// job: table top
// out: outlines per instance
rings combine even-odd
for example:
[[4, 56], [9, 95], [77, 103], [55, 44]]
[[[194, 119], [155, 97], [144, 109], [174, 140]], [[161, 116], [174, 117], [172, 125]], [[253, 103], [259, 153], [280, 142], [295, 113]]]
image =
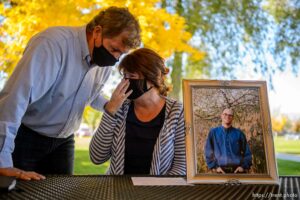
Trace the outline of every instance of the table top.
[[280, 177], [280, 185], [217, 185], [201, 184], [189, 186], [134, 186], [130, 176], [117, 176], [95, 175], [78, 175], [74, 176], [48, 176], [46, 180], [40, 181], [17, 181], [16, 188], [9, 192], [0, 193], [0, 199], [46, 199], [59, 199], [68, 200], [81, 199], [79, 200], [88, 199], [90, 200], [95, 199], [117, 199], [172, 199], [182, 199], [186, 200], [191, 199], [255, 199], [277, 199], [300, 199], [300, 191], [299, 187], [300, 183], [300, 176]]

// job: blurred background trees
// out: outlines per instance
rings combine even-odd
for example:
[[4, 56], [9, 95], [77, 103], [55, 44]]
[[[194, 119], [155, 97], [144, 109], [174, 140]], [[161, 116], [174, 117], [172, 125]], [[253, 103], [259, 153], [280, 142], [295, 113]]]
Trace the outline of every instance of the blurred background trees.
[[[176, 13], [185, 18], [187, 23], [186, 30], [191, 33], [193, 37], [190, 41], [194, 47], [202, 50], [206, 52], [206, 59], [194, 61], [189, 56], [173, 56], [170, 62], [173, 63], [173, 67], [181, 66], [184, 77], [195, 78], [231, 79], [240, 78], [241, 73], [254, 73], [272, 83], [272, 75], [279, 71], [283, 71], [289, 68], [297, 75], [300, 63], [300, 34], [300, 0], [230, 0], [226, 1], [222, 0], [163, 0], [161, 5], [171, 12]], [[181, 87], [173, 84], [180, 84], [180, 82], [172, 81], [174, 88]], [[173, 96], [179, 97], [177, 90], [173, 92]], [[187, 61], [182, 64], [182, 60]]]
[[[87, 22], [102, 9], [109, 6], [126, 6], [138, 19], [141, 25], [143, 46], [153, 48], [167, 60], [167, 65], [171, 70], [169, 82], [173, 89], [171, 96], [178, 99], [182, 97], [181, 84], [181, 78], [237, 79], [243, 79], [259, 78], [267, 80], [272, 87], [272, 76], [279, 72], [290, 70], [297, 76], [299, 70], [300, 50], [300, 0], [294, 0], [167, 0], [70, 0], [66, 1], [54, 0], [1, 0], [0, 5], [0, 88], [12, 72], [28, 41], [34, 34], [51, 26], [62, 25], [66, 26], [73, 25], [83, 25]], [[93, 110], [87, 110], [83, 119], [87, 122], [93, 123], [92, 116], [98, 118], [98, 114], [91, 114]], [[283, 118], [276, 116], [273, 120], [275, 124], [274, 129], [279, 130], [275, 121]], [[112, 75], [117, 76], [117, 72]]]
[[[31, 1], [23, 0], [12, 0], [10, 1], [1, 1], [0, 6], [0, 85], [11, 74], [21, 56], [24, 49], [29, 39], [34, 35], [50, 26], [76, 26], [83, 25], [89, 22], [100, 10], [110, 6], [125, 6], [136, 16], [140, 23], [142, 30], [142, 36], [143, 46], [153, 49], [165, 58], [170, 57], [176, 51], [185, 52], [192, 56], [194, 60], [200, 60], [204, 56], [203, 52], [193, 47], [188, 42], [193, 35], [184, 29], [186, 25], [184, 18], [174, 13], [169, 13], [164, 9], [159, 7], [156, 0], [120, 0], [116, 1], [112, 0], [71, 0], [67, 1], [55, 0], [35, 0]], [[89, 124], [94, 128], [101, 115], [88, 107], [84, 113], [84, 122]]]
[[83, 25], [90, 21], [100, 10], [110, 6], [126, 6], [139, 20], [142, 30], [142, 36], [143, 46], [149, 47], [157, 51], [165, 58], [170, 57], [174, 51], [181, 51], [190, 53], [194, 58], [199, 59], [203, 58], [203, 53], [192, 47], [188, 42], [192, 36], [189, 32], [184, 30], [185, 26], [185, 22], [184, 18], [176, 14], [170, 14], [164, 9], [157, 7], [157, 0], [149, 0], [145, 1], [137, 0], [121, 0], [117, 1], [111, 0], [71, 0], [67, 1], [53, 0], [35, 0], [31, 1], [21, 0], [12, 0], [10, 1], [1, 1], [0, 8], [1, 23], [0, 30], [0, 69], [6, 73], [11, 74], [25, 47], [28, 41], [34, 34], [51, 26], [63, 25], [64, 26]]

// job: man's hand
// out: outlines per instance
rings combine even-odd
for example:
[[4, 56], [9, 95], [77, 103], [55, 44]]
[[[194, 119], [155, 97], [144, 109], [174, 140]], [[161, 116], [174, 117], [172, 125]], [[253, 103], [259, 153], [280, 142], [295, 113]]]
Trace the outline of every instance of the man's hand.
[[110, 101], [105, 105], [105, 110], [111, 114], [112, 115], [114, 115], [118, 110], [123, 103], [132, 92], [132, 90], [126, 93], [125, 93], [127, 90], [129, 86], [129, 80], [127, 79], [122, 79], [121, 81], [116, 88], [112, 94]]
[[225, 172], [221, 169], [223, 168], [219, 167], [215, 169], [214, 167], [213, 172], [215, 173], [220, 173], [225, 174]]
[[5, 176], [13, 176], [17, 178], [17, 179], [26, 180], [44, 180], [45, 178], [46, 177], [42, 175], [35, 172], [29, 171], [24, 171], [17, 168], [10, 167], [12, 168], [0, 168], [0, 175]]
[[244, 171], [244, 167], [243, 169], [240, 165], [239, 168], [238, 166], [234, 172], [235, 173], [243, 173]]

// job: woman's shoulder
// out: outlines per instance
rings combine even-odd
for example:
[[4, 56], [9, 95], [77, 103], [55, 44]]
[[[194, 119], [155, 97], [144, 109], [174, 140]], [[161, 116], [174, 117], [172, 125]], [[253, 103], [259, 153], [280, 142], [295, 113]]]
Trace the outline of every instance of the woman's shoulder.
[[183, 109], [183, 105], [182, 102], [175, 99], [169, 97], [165, 97], [166, 101], [166, 105], [174, 109], [176, 108], [177, 109], [181, 109], [181, 110]]
[[181, 102], [177, 100], [167, 97], [166, 98], [166, 110], [167, 116], [168, 116], [172, 119], [178, 119], [179, 116], [182, 115], [183, 111], [183, 106]]

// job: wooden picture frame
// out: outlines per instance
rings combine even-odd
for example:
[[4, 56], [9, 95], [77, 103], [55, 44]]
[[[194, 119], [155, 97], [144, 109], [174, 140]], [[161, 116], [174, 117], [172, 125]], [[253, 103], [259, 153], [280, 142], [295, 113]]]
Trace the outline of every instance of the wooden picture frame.
[[[232, 184], [239, 184], [243, 183], [250, 184], [279, 184], [277, 168], [277, 164], [274, 152], [274, 147], [267, 93], [267, 86], [265, 81], [242, 81], [196, 80], [183, 80], [183, 91], [184, 113], [186, 128], [186, 147], [187, 169], [187, 183]], [[223, 130], [221, 115], [225, 108], [233, 109], [234, 115], [232, 126], [236, 132], [241, 131], [245, 142], [236, 142], [234, 137], [223, 142], [219, 141], [212, 141], [217, 139], [213, 137], [211, 132], [220, 131]], [[232, 170], [225, 174], [216, 172], [217, 167], [225, 170], [232, 169], [236, 172], [237, 164], [227, 164], [230, 162], [234, 163], [237, 160], [244, 167], [243, 173], [234, 173]], [[240, 155], [230, 154], [236, 148], [234, 144], [238, 144], [237, 146], [242, 149]], [[220, 144], [222, 148], [216, 147]], [[224, 137], [227, 137], [224, 131]], [[223, 164], [225, 166], [218, 166]], [[231, 150], [229, 150], [228, 144]]]

